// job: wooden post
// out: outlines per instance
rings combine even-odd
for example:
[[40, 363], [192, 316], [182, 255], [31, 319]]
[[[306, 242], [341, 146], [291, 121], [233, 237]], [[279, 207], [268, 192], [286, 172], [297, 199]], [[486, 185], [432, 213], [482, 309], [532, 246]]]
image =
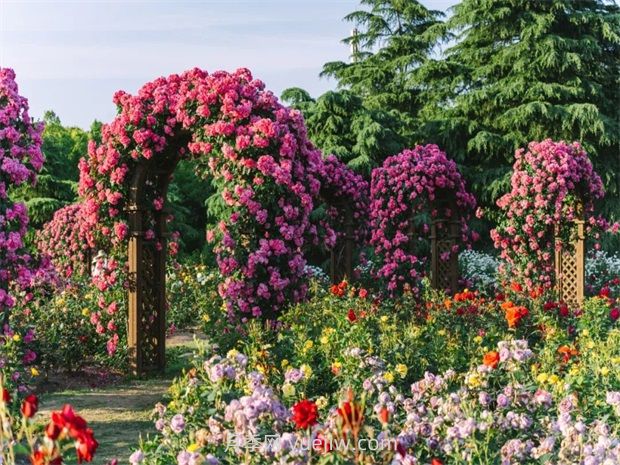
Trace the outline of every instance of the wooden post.
[[578, 202], [576, 206], [576, 218], [571, 226], [571, 242], [567, 248], [565, 244], [559, 244], [560, 238], [556, 236], [555, 241], [556, 245], [555, 258], [556, 290], [560, 301], [564, 302], [573, 308], [577, 308], [583, 303], [585, 291], [585, 258], [586, 254], [585, 245], [585, 225], [582, 202]]
[[355, 238], [354, 233], [354, 227], [353, 212], [351, 208], [348, 204], [344, 205], [340, 204], [338, 207], [341, 212], [344, 208], [344, 230], [341, 236], [341, 240], [337, 241], [330, 253], [330, 276], [332, 283], [336, 284], [346, 279], [350, 282], [353, 277], [353, 264], [354, 242]]
[[[457, 219], [456, 205], [453, 199], [438, 199], [434, 207], [437, 211], [439, 216], [433, 219], [431, 225], [431, 283], [432, 287], [438, 290], [448, 291], [453, 294], [457, 292], [458, 288], [458, 255], [451, 250], [458, 244], [459, 236], [459, 222]], [[450, 209], [451, 213], [450, 218], [446, 217], [445, 212], [446, 207]], [[442, 260], [441, 255], [448, 254], [448, 260]]]

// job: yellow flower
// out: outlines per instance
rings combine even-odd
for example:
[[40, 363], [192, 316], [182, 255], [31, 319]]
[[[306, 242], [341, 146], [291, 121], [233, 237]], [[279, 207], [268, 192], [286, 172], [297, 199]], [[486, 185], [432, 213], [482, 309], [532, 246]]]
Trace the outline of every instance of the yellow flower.
[[386, 372], [383, 376], [384, 380], [389, 383], [393, 383], [394, 381], [394, 377], [393, 373], [389, 372]]
[[304, 345], [304, 350], [307, 351], [313, 348], [314, 345], [312, 340], [307, 340]]
[[281, 363], [282, 368], [284, 368], [288, 366], [289, 365], [289, 361], [287, 359], [283, 359]]
[[388, 317], [387, 315], [384, 315], [380, 317], [380, 321], [383, 323], [387, 323], [389, 318]]
[[204, 314], [202, 318], [204, 322], [210, 322], [210, 316], [208, 314]]
[[600, 370], [602, 376], [606, 376], [608, 375], [610, 371], [608, 367], [602, 367]]
[[590, 340], [586, 345], [587, 348], [589, 349], [593, 349], [595, 346], [594, 342]]
[[33, 367], [29, 370], [31, 371], [31, 375], [34, 377], [40, 376], [38, 375], [40, 374], [39, 371], [35, 368]]
[[580, 370], [579, 369], [577, 365], [573, 365], [569, 371], [569, 374], [572, 376], [576, 376], [578, 375]]
[[329, 340], [329, 337], [325, 335], [320, 338], [320, 340], [321, 344], [325, 345], [328, 344]]
[[588, 329], [584, 329], [581, 333], [582, 336], [587, 336], [589, 335], [589, 331]]
[[84, 317], [88, 317], [90, 314], [90, 310], [86, 307], [82, 309], [82, 312], [81, 312]]
[[475, 373], [473, 373], [466, 378], [466, 381], [469, 386], [469, 387], [474, 388], [478, 387], [481, 385], [481, 381], [479, 375]]
[[236, 349], [232, 349], [228, 351], [227, 356], [229, 358], [235, 358], [239, 353]]
[[287, 383], [283, 385], [282, 389], [284, 396], [289, 397], [290, 397], [294, 396], [296, 391], [294, 386], [291, 384]]
[[325, 396], [321, 396], [317, 398], [315, 403], [319, 409], [323, 409], [324, 408], [328, 405], [328, 401], [326, 397]]
[[187, 447], [187, 450], [191, 453], [198, 451], [200, 449], [200, 445], [196, 444], [198, 443], [194, 443]]
[[440, 336], [444, 336], [446, 335], [446, 331], [443, 329], [440, 330], [436, 333]]
[[265, 367], [263, 365], [259, 364], [256, 367], [256, 368], [260, 373], [265, 374], [266, 372]]
[[21, 340], [21, 336], [18, 334], [14, 334], [12, 338], [14, 340], [12, 341], [19, 342]]
[[555, 384], [559, 382], [559, 377], [557, 375], [553, 374], [549, 377], [549, 380], [548, 380], [550, 384]]
[[313, 372], [312, 368], [308, 365], [307, 364], [303, 364], [300, 368], [301, 372], [303, 373], [306, 380], [310, 379], [313, 373]]
[[548, 374], [543, 372], [543, 373], [538, 374], [538, 375], [536, 378], [537, 381], [542, 384], [543, 383], [545, 383], [549, 378]]
[[403, 378], [407, 375], [408, 369], [406, 365], [402, 364], [397, 364], [395, 368], [395, 371]]
[[474, 338], [474, 343], [475, 341], [478, 345], [479, 344], [481, 343], [483, 339], [482, 336], [477, 336], [475, 337]]

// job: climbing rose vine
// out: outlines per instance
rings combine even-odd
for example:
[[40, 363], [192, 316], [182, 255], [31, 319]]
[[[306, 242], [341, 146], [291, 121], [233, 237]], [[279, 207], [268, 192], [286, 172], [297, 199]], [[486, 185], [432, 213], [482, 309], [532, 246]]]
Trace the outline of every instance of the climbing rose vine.
[[[89, 226], [88, 239], [92, 247], [99, 237], [108, 240], [120, 251], [128, 237], [129, 229], [124, 211], [128, 201], [130, 174], [139, 163], [161, 160], [172, 150], [178, 158], [194, 158], [197, 176], [205, 179], [213, 178], [227, 208], [226, 216], [215, 230], [208, 231], [208, 239], [216, 242], [217, 261], [224, 280], [218, 290], [226, 302], [230, 316], [273, 315], [287, 302], [299, 301], [305, 295], [303, 246], [310, 242], [318, 243], [317, 227], [308, 220], [318, 193], [323, 163], [320, 154], [309, 142], [301, 113], [282, 106], [272, 93], [265, 90], [262, 82], [254, 79], [248, 70], [240, 69], [233, 73], [221, 72], [210, 74], [197, 68], [182, 74], [158, 79], [146, 85], [134, 96], [119, 91], [114, 98], [120, 114], [103, 128], [101, 144], [90, 143], [88, 157], [80, 161], [80, 193], [84, 198], [84, 218]], [[153, 211], [164, 208], [164, 194], [153, 185], [145, 200]], [[160, 242], [152, 224], [146, 224], [145, 239]]]
[[334, 246], [336, 241], [345, 235], [346, 224], [346, 210], [350, 208], [352, 232], [356, 244], [364, 244], [369, 230], [368, 218], [369, 198], [369, 186], [367, 181], [348, 167], [334, 155], [329, 155], [322, 161], [320, 197], [326, 202], [327, 224], [325, 230], [334, 234], [324, 240], [327, 247]]
[[[15, 292], [29, 287], [37, 277], [38, 270], [31, 255], [25, 250], [24, 239], [28, 225], [28, 217], [26, 207], [23, 203], [14, 203], [8, 196], [9, 187], [36, 182], [36, 173], [41, 169], [44, 159], [41, 149], [41, 134], [44, 126], [33, 122], [28, 113], [28, 104], [27, 99], [19, 95], [14, 70], [0, 67], [0, 323], [6, 323], [8, 319], [8, 312], [15, 304]], [[4, 332], [0, 326], [0, 333]]]
[[[500, 198], [497, 204], [502, 211], [502, 218], [496, 229], [491, 231], [491, 237], [506, 263], [500, 266], [500, 271], [530, 289], [551, 286], [554, 272], [554, 250], [569, 249], [575, 231], [571, 224], [579, 216], [576, 209], [578, 198], [583, 204], [583, 215], [586, 222], [586, 231], [590, 237], [598, 239], [601, 231], [610, 229], [617, 232], [618, 224], [611, 226], [603, 217], [594, 215], [594, 201], [603, 198], [604, 191], [601, 179], [594, 169], [588, 156], [578, 143], [555, 142], [549, 139], [540, 142], [529, 142], [528, 150], [520, 149], [516, 151], [511, 182], [512, 190]], [[554, 232], [557, 228], [558, 240], [554, 242]]]
[[[448, 159], [445, 154], [435, 145], [418, 146], [386, 159], [382, 166], [372, 171], [370, 212], [371, 226], [371, 243], [382, 263], [376, 274], [387, 282], [387, 289], [391, 295], [408, 287], [414, 292], [418, 292], [420, 279], [425, 275], [425, 258], [417, 255], [414, 250], [430, 232], [429, 222], [439, 217], [456, 219], [460, 223], [461, 241], [466, 244], [475, 235], [469, 231], [467, 223], [476, 204], [474, 196], [466, 191], [464, 180], [460, 174], [454, 161]], [[432, 206], [439, 194], [455, 199], [457, 212], [445, 207], [438, 208]], [[458, 254], [458, 245], [450, 253]], [[446, 260], [450, 258], [449, 253], [440, 259]], [[411, 238], [409, 231], [413, 231]]]

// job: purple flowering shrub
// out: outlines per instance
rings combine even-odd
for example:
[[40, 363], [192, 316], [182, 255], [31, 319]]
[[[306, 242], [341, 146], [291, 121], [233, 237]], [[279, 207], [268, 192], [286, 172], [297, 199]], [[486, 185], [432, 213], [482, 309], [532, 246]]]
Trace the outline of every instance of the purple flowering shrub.
[[[428, 250], [415, 252], [423, 244], [428, 242], [432, 221], [438, 218], [444, 218], [458, 222], [461, 243], [467, 244], [473, 235], [468, 229], [468, 220], [476, 205], [473, 195], [467, 192], [464, 181], [454, 161], [448, 159], [445, 153], [434, 144], [418, 146], [386, 159], [382, 166], [372, 171], [370, 212], [371, 226], [371, 244], [381, 261], [376, 275], [386, 283], [387, 290], [390, 295], [400, 292], [405, 288], [409, 288], [415, 293], [419, 292], [420, 281], [427, 273], [426, 257], [430, 256]], [[444, 204], [435, 203], [443, 197], [454, 200], [454, 209]], [[440, 259], [448, 260], [451, 254], [458, 254], [460, 248], [456, 246]], [[443, 223], [437, 227], [446, 227]]]
[[[500, 272], [510, 276], [510, 281], [518, 281], [529, 289], [540, 286], [551, 287], [553, 282], [555, 250], [568, 250], [575, 233], [572, 222], [582, 214], [586, 222], [586, 236], [598, 242], [602, 231], [618, 232], [619, 224], [610, 225], [606, 219], [595, 214], [595, 201], [604, 197], [604, 190], [600, 176], [596, 173], [587, 154], [578, 143], [555, 142], [549, 139], [540, 142], [531, 142], [526, 150], [520, 149], [516, 151], [511, 182], [511, 191], [499, 199], [497, 204], [502, 211], [502, 217], [497, 227], [491, 231], [491, 236], [505, 264], [500, 267]], [[583, 212], [576, 211], [578, 202], [582, 202]], [[554, 231], [558, 236], [558, 240], [554, 242]]]

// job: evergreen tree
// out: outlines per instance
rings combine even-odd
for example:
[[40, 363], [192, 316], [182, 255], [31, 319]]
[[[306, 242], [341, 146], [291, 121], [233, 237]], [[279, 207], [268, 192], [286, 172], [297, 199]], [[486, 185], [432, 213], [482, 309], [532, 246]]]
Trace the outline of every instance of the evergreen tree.
[[608, 192], [606, 209], [620, 213], [618, 197], [620, 191], [619, 78], [620, 16], [618, 6], [601, 0], [464, 0], [453, 9], [453, 15], [446, 23], [446, 37], [457, 43], [447, 49], [443, 58], [426, 62], [417, 77], [430, 83], [424, 98], [429, 102], [424, 111], [426, 140], [438, 143], [466, 166], [466, 174], [482, 201], [491, 205], [506, 188], [515, 149], [526, 145], [528, 141], [548, 138], [580, 141], [592, 157], [598, 172], [602, 175]]
[[305, 90], [293, 88], [283, 91], [282, 99], [289, 104], [301, 110], [305, 117], [310, 140], [326, 154], [334, 154], [359, 173], [366, 175], [386, 157], [400, 151], [404, 146], [404, 140], [398, 133], [401, 122], [392, 113], [379, 109], [371, 109], [364, 106], [362, 98], [348, 90], [326, 92], [314, 101]]
[[400, 120], [400, 134], [409, 140], [416, 139], [417, 128], [416, 117], [422, 104], [420, 97], [423, 87], [415, 76], [419, 66], [427, 60], [434, 44], [434, 30], [439, 23], [440, 12], [430, 11], [415, 0], [361, 0], [361, 5], [366, 8], [351, 13], [344, 18], [355, 25], [354, 34], [342, 41], [352, 46], [352, 59], [350, 63], [340, 62], [332, 62], [325, 64], [322, 75], [333, 77], [337, 80], [340, 88], [348, 89], [354, 94], [362, 98], [363, 104], [366, 108], [387, 112]]

